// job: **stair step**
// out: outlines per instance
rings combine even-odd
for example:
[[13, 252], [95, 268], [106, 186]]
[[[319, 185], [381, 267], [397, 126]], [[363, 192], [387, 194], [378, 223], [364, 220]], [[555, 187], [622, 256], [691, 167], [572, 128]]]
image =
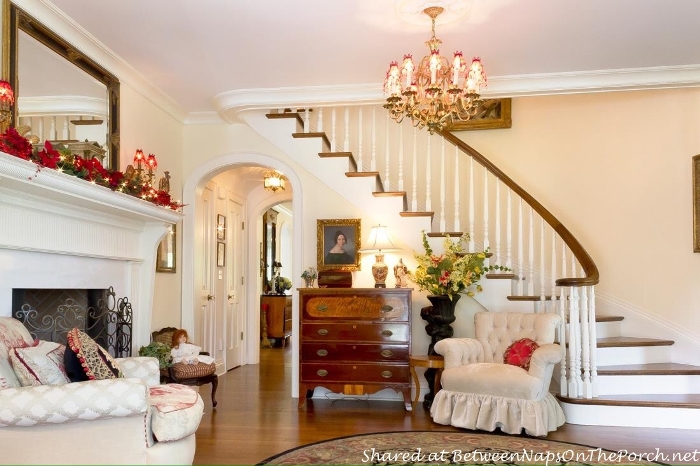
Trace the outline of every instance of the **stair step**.
[[444, 237], [449, 236], [452, 238], [458, 238], [460, 237], [465, 233], [461, 232], [431, 232], [426, 234], [429, 237]]
[[406, 196], [406, 191], [376, 191], [371, 194], [376, 197], [402, 197]]
[[624, 316], [608, 316], [596, 315], [596, 322], [615, 322], [624, 320]]
[[331, 144], [327, 136], [324, 132], [296, 132], [291, 134], [295, 138], [321, 138], [326, 149], [330, 149]]
[[588, 405], [625, 406], [648, 407], [683, 408], [700, 409], [700, 394], [637, 394], [635, 395], [602, 395], [598, 397], [590, 399], [562, 397], [556, 394], [556, 398], [564, 402], [573, 404]]
[[609, 337], [607, 338], [601, 338], [597, 339], [597, 347], [600, 348], [625, 347], [656, 346], [672, 346], [675, 342], [671, 340], [656, 339], [637, 337]]
[[[536, 302], [541, 300], [541, 295], [533, 296], [524, 295], [522, 296], [511, 295], [506, 297], [510, 301], [532, 301]], [[545, 295], [545, 301], [550, 301], [551, 299], [551, 295]], [[559, 296], [555, 296], [555, 300], [559, 300]]]
[[293, 112], [287, 112], [283, 113], [269, 113], [265, 115], [269, 119], [295, 119], [299, 128], [303, 128], [303, 120], [299, 113]]
[[431, 221], [434, 216], [434, 212], [420, 212], [406, 211], [402, 211], [404, 212], [400, 212], [400, 216], [403, 217], [430, 217]]
[[352, 153], [353, 152], [318, 152], [319, 157], [324, 158], [347, 158], [350, 165], [350, 170], [355, 171], [357, 170], [357, 165]]
[[597, 373], [599, 376], [604, 375], [626, 376], [641, 375], [700, 375], [700, 366], [696, 366], [692, 365], [675, 363], [653, 363], [649, 364], [632, 364], [604, 366], [598, 366]]
[[517, 278], [515, 274], [511, 273], [488, 273], [484, 276], [488, 279], [506, 279], [513, 280]]

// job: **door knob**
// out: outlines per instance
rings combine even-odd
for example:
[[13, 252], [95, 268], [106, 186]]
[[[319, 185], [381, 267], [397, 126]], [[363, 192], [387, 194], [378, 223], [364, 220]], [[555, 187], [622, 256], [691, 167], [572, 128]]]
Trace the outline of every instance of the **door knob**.
[[232, 300], [234, 297], [234, 295], [230, 294], [228, 296], [228, 300]]
[[211, 301], [215, 299], [215, 296], [211, 295], [207, 295], [206, 299], [209, 301]]

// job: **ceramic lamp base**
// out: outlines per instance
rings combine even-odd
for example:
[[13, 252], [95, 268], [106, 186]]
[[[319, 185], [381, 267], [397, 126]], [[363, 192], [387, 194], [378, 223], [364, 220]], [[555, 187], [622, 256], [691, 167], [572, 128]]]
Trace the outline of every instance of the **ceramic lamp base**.
[[384, 254], [376, 254], [375, 256], [376, 262], [372, 266], [372, 274], [374, 278], [375, 282], [375, 288], [386, 288], [385, 282], [388, 275], [388, 266], [384, 262]]

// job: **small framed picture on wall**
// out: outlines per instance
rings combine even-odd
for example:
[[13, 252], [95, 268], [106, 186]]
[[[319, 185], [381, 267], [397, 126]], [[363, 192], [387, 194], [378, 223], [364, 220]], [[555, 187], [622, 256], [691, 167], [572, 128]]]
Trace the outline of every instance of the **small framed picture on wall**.
[[217, 245], [217, 266], [220, 267], [224, 267], [225, 265], [225, 243], [223, 242], [218, 242]]
[[216, 234], [217, 240], [221, 241], [225, 240], [226, 228], [226, 217], [223, 215], [218, 214], [220, 215], [217, 215]]

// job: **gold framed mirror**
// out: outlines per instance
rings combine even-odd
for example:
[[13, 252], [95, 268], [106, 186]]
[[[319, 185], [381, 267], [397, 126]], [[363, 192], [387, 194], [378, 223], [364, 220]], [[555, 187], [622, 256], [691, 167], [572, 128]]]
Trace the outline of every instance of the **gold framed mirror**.
[[[3, 0], [3, 37], [9, 37], [9, 48], [3, 50], [3, 73], [13, 88], [16, 100], [12, 110], [12, 126], [31, 132], [41, 144], [45, 140], [82, 144], [86, 141], [105, 150], [101, 162], [108, 168], [119, 170], [119, 114], [120, 82], [115, 76], [36, 19], [12, 3], [7, 7]], [[10, 72], [5, 71], [6, 63]], [[4, 20], [7, 13], [9, 20]]]

